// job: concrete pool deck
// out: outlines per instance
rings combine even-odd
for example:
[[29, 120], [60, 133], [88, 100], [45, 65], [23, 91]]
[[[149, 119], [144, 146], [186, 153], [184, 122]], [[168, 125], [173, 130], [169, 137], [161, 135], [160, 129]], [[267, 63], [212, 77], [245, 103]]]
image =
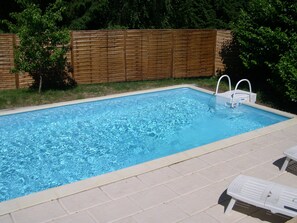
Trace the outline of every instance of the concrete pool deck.
[[188, 151], [97, 177], [9, 201], [0, 203], [0, 223], [35, 223], [50, 222], [54, 223], [79, 222], [89, 223], [108, 222], [166, 222], [181, 222], [185, 223], [196, 222], [284, 222], [290, 219], [283, 216], [275, 215], [263, 210], [241, 203], [237, 204], [229, 216], [224, 215], [224, 210], [230, 198], [224, 193], [230, 183], [238, 174], [244, 174], [278, 182], [285, 185], [296, 187], [297, 183], [297, 164], [293, 163], [288, 167], [288, 172], [282, 173], [278, 170], [283, 162], [283, 151], [297, 144], [297, 117], [290, 120], [268, 127], [210, 144]]

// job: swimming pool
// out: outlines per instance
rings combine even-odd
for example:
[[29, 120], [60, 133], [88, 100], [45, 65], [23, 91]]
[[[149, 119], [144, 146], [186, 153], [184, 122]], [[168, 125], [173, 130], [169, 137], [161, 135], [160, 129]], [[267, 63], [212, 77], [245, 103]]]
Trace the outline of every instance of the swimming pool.
[[28, 194], [95, 176], [190, 149], [232, 136], [247, 132], [283, 121], [289, 118], [243, 105], [236, 109], [215, 105], [214, 96], [191, 88], [178, 88], [130, 96], [70, 105], [29, 112], [0, 116], [0, 153], [2, 159], [0, 165], [0, 202]]

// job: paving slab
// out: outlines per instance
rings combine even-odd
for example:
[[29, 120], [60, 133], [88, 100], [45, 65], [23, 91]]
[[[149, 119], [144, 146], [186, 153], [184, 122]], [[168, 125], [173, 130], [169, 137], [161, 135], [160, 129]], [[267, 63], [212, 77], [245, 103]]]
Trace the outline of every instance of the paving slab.
[[176, 179], [167, 183], [166, 182], [166, 186], [170, 188], [172, 190], [181, 195], [189, 193], [207, 186], [213, 183], [214, 182], [210, 180], [204, 176], [198, 173], [193, 173]]
[[76, 212], [82, 210], [107, 202], [112, 200], [103, 192], [103, 191], [98, 188], [94, 188], [94, 189], [89, 190], [79, 193], [69, 196], [59, 199], [60, 202], [63, 207], [70, 213]]
[[225, 206], [221, 204], [218, 204], [206, 210], [206, 213], [212, 217], [217, 220], [221, 223], [234, 223], [246, 217], [246, 213], [244, 212], [235, 211], [230, 214], [226, 215], [224, 212], [225, 208]]
[[10, 215], [8, 214], [0, 216], [0, 223], [13, 223], [13, 221]]
[[181, 221], [180, 223], [197, 223], [201, 222], [202, 223], [218, 223], [220, 222], [206, 213], [205, 212], [201, 212], [199, 213], [194, 215]]
[[246, 217], [238, 221], [237, 223], [260, 223], [265, 221], [260, 220], [260, 219], [248, 216], [249, 217]]
[[204, 188], [204, 189], [199, 190], [186, 195], [180, 197], [172, 201], [174, 204], [190, 215], [203, 211], [209, 208], [218, 203], [219, 198], [213, 194], [208, 190]]
[[146, 173], [138, 176], [139, 179], [147, 185], [149, 186], [153, 186], [165, 183], [169, 181], [177, 178], [181, 176], [179, 173], [168, 167], [166, 167]]
[[139, 212], [141, 212], [141, 208], [129, 199], [127, 198], [122, 198], [120, 199], [111, 201], [102, 205], [97, 206], [88, 210], [92, 217], [93, 216], [96, 221], [105, 223], [117, 220], [137, 214]]
[[159, 185], [137, 193], [129, 196], [130, 199], [132, 200], [139, 206], [143, 209], [147, 209], [152, 207], [174, 199], [178, 197], [178, 194], [174, 192], [165, 186], [163, 185]]
[[58, 202], [57, 200], [53, 200], [55, 201], [48, 202], [28, 208], [17, 211], [12, 213], [12, 217], [15, 223], [37, 223], [49, 221], [59, 217], [66, 216], [67, 214], [66, 212]]
[[195, 172], [205, 168], [209, 167], [209, 163], [208, 163], [204, 161], [199, 158], [195, 158], [191, 159], [181, 162], [168, 166], [173, 169], [177, 172], [183, 175], [187, 175], [187, 174]]
[[225, 163], [220, 163], [220, 164], [212, 166], [206, 169], [201, 170], [199, 173], [207, 178], [212, 181], [215, 182], [221, 181], [232, 176], [236, 175], [240, 173], [240, 169], [233, 167], [229, 164]]
[[176, 206], [172, 204], [166, 203], [160, 205], [153, 208], [149, 209], [134, 216], [133, 218], [135, 218], [137, 222], [146, 223], [161, 223], [159, 222], [166, 223], [170, 223], [177, 222], [190, 216], [188, 216], [188, 215]]
[[216, 165], [223, 162], [233, 159], [238, 156], [237, 155], [233, 153], [229, 152], [225, 150], [219, 150], [214, 153], [209, 153], [198, 158], [200, 159], [211, 165]]
[[120, 181], [103, 186], [101, 188], [105, 193], [113, 199], [116, 199], [128, 196], [129, 195], [145, 189], [148, 187], [141, 181], [136, 177], [132, 177]]
[[233, 167], [237, 169], [243, 170], [241, 169], [247, 170], [255, 167], [256, 166], [261, 164], [258, 159], [252, 158], [254, 157], [248, 154], [246, 154], [241, 156], [240, 156], [233, 159], [229, 161], [227, 161], [227, 165], [228, 164]]
[[128, 218], [124, 218], [119, 220], [114, 221], [113, 223], [139, 223], [132, 217], [126, 217]]
[[257, 150], [261, 149], [261, 145], [253, 141], [255, 140], [249, 140], [251, 141], [244, 142], [239, 144], [233, 145], [223, 149], [223, 151], [227, 151], [228, 152], [233, 153], [240, 156], [251, 152], [255, 150]]
[[96, 223], [94, 219], [86, 212], [79, 212], [74, 214], [72, 214], [55, 220], [51, 223]]

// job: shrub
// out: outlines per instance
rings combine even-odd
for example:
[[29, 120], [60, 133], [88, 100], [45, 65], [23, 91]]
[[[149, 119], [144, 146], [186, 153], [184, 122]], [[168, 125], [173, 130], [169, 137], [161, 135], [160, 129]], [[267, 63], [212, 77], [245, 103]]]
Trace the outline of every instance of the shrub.
[[34, 81], [31, 87], [37, 89], [38, 87], [41, 92], [41, 88], [46, 89], [63, 89], [77, 85], [75, 81], [69, 74], [70, 66], [67, 62], [66, 54], [69, 49], [70, 36], [68, 30], [59, 28], [58, 24], [62, 19], [61, 13], [64, 9], [61, 6], [62, 2], [58, 0], [55, 3], [50, 5], [44, 12], [35, 4], [25, 1], [19, 1], [25, 8], [21, 13], [13, 13], [11, 16], [15, 19], [15, 23], [9, 23], [10, 30], [18, 35], [20, 42], [15, 49], [15, 66], [13, 70], [15, 72], [28, 72]]
[[246, 10], [241, 12], [238, 20], [233, 25], [233, 31], [235, 40], [239, 49], [239, 56], [243, 64], [246, 69], [246, 73], [254, 79], [259, 81], [258, 85], [269, 85], [271, 90], [284, 97], [292, 101], [296, 101], [297, 81], [296, 64], [297, 16], [297, 5], [296, 1], [284, 0], [251, 0]]
[[281, 78], [284, 85], [285, 91], [286, 96], [290, 98], [292, 101], [297, 102], [297, 44], [295, 44], [292, 50], [290, 50], [283, 55], [280, 60], [276, 67], [275, 73], [280, 75]]

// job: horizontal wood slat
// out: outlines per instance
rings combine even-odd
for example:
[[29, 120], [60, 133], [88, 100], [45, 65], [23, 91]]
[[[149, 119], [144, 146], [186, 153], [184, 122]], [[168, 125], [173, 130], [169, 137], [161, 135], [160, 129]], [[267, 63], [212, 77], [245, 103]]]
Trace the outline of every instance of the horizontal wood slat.
[[[150, 80], [169, 78], [196, 77], [214, 75], [216, 71], [224, 69], [224, 65], [219, 53], [224, 43], [231, 39], [231, 32], [224, 30], [186, 30], [106, 30], [84, 31], [71, 31], [71, 51], [67, 54], [68, 62], [70, 62], [73, 68], [73, 76], [78, 83], [97, 83], [127, 81]], [[19, 87], [27, 87], [33, 82], [28, 74], [18, 76], [10, 73], [11, 69], [14, 65], [14, 54], [13, 52], [14, 46], [20, 42], [13, 34], [0, 34], [0, 89], [14, 88]]]

